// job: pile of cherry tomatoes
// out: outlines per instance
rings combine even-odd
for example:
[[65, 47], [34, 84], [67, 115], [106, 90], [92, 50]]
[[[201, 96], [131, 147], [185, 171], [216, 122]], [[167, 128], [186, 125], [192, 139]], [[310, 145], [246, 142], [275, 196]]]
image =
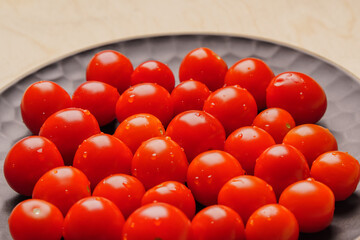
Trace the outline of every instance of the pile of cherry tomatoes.
[[[61, 86], [49, 81], [40, 81], [28, 87], [21, 100], [21, 112], [24, 123], [33, 134], [17, 142], [9, 152], [4, 163], [4, 174], [10, 187], [20, 194], [33, 197], [18, 204], [9, 217], [9, 231], [15, 240], [38, 239], [92, 240], [101, 239], [137, 240], [142, 239], [185, 240], [221, 239], [226, 240], [249, 239], [298, 239], [299, 232], [311, 233], [321, 231], [330, 225], [334, 214], [335, 202], [347, 199], [356, 189], [360, 175], [360, 163], [349, 154], [338, 150], [336, 139], [328, 129], [316, 124], [326, 112], [327, 102], [325, 93], [319, 84], [309, 76], [296, 72], [285, 72], [275, 76], [266, 63], [256, 58], [241, 59], [229, 68], [223, 59], [208, 48], [196, 48], [183, 58], [179, 71], [180, 84], [176, 86], [174, 75], [167, 65], [153, 60], [142, 63], [134, 69], [129, 59], [119, 52], [108, 50], [97, 53], [90, 61], [86, 73], [86, 81], [77, 88], [71, 97]], [[113, 124], [117, 127], [112, 134], [101, 132], [101, 128]]]

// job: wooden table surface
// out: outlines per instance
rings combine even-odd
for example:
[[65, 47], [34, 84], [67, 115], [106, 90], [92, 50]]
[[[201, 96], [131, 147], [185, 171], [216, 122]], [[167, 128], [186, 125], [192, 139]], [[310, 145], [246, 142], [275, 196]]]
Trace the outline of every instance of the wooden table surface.
[[166, 0], [60, 0], [0, 0], [0, 90], [18, 79], [48, 63], [79, 50], [107, 42], [135, 37], [176, 33], [210, 33], [253, 36], [288, 44], [308, 50], [335, 63], [360, 78], [360, 0], [273, 0], [269, 1], [263, 0]]

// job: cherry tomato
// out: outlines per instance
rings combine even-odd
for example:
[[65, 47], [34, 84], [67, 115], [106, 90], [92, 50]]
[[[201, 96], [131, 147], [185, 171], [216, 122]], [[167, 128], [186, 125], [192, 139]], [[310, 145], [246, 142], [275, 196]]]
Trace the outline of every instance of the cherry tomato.
[[294, 183], [286, 188], [280, 196], [279, 203], [289, 209], [295, 216], [298, 222], [299, 226], [301, 232], [311, 233], [320, 231], [329, 226], [333, 218], [335, 203], [334, 195], [329, 187], [323, 184], [311, 178]]
[[116, 240], [121, 239], [123, 226], [125, 221], [123, 215], [113, 202], [105, 198], [99, 197], [88, 197], [80, 200], [73, 205], [66, 216], [64, 222], [63, 237], [67, 240], [100, 240], [104, 239], [109, 240]]
[[191, 79], [199, 81], [207, 85], [207, 86], [211, 91], [215, 91], [216, 89], [220, 88], [224, 85], [224, 81], [225, 75], [228, 69], [226, 62], [219, 56], [211, 50], [207, 48], [201, 47], [202, 48], [197, 48], [188, 53], [183, 59], [180, 65], [179, 72], [179, 76], [180, 82], [186, 81]]
[[164, 126], [168, 126], [167, 125], [173, 116], [173, 106], [171, 101], [169, 92], [164, 88], [154, 83], [142, 83], [129, 88], [121, 95], [116, 105], [116, 115], [119, 122], [121, 122], [132, 115], [140, 113], [149, 113], [157, 117], [161, 121]]
[[222, 124], [227, 134], [228, 135], [235, 130], [241, 127], [249, 125], [252, 123], [257, 114], [257, 108], [255, 100], [251, 94], [245, 89], [238, 86], [229, 86], [221, 88], [210, 94], [204, 104], [203, 110], [209, 113], [219, 120]]
[[74, 159], [73, 166], [83, 172], [88, 178], [93, 188], [103, 179], [109, 175], [119, 173], [130, 174], [133, 155], [130, 149], [119, 139], [111, 135], [101, 133], [92, 136], [83, 141], [79, 146], [76, 152]]
[[45, 240], [60, 240], [62, 235], [63, 216], [59, 209], [52, 204], [42, 200], [34, 199], [29, 199], [19, 203], [12, 211], [10, 215], [8, 220], [10, 233], [13, 239], [18, 240], [26, 240], [30, 239]]
[[225, 142], [224, 150], [229, 153], [237, 159], [247, 174], [253, 175], [256, 160], [264, 150], [271, 146], [275, 144], [274, 139], [265, 131], [260, 128], [256, 127], [246, 126], [247, 127], [242, 127], [236, 130], [229, 135]]
[[224, 148], [225, 136], [225, 132], [223, 127], [219, 121], [214, 117], [206, 112], [195, 110], [191, 110], [181, 113], [174, 117], [167, 127], [166, 134], [169, 136], [182, 147], [183, 147], [187, 157], [188, 161], [191, 162], [194, 157], [203, 152], [208, 150], [215, 149], [221, 150]]
[[257, 177], [249, 175], [244, 175], [235, 177], [226, 182], [221, 189], [218, 196], [218, 204], [225, 205], [231, 208], [237, 212], [241, 217], [244, 223], [246, 223], [251, 214], [260, 207], [267, 204], [276, 203], [276, 197], [272, 187], [263, 180]]
[[138, 209], [133, 213], [127, 219], [123, 228], [123, 239], [132, 240], [153, 240], [157, 239], [166, 240], [185, 240], [189, 239], [191, 223], [184, 213], [177, 208], [167, 203], [151, 203], [143, 206]]
[[97, 120], [100, 126], [103, 126], [109, 123], [115, 119], [115, 109], [116, 103], [120, 96], [116, 88], [108, 84], [102, 82], [94, 81], [87, 81], [79, 86], [75, 91], [72, 97], [73, 106], [76, 107], [89, 110], [94, 116]]
[[65, 216], [71, 206], [76, 202], [82, 198], [87, 197], [91, 195], [90, 190], [90, 183], [84, 173], [77, 169], [72, 167], [66, 166], [55, 168], [45, 173], [38, 181], [35, 185], [32, 196], [33, 198], [40, 199], [47, 201], [53, 204], [58, 207], [63, 214]]
[[188, 162], [185, 154], [179, 145], [168, 137], [155, 137], [143, 142], [134, 155], [131, 167], [132, 175], [138, 178], [143, 183], [145, 188], [148, 189], [165, 181], [172, 180], [178, 181], [184, 183], [186, 179], [186, 174], [188, 166]]
[[222, 205], [213, 205], [203, 209], [199, 212], [196, 215], [192, 221], [191, 226], [191, 231], [192, 239], [201, 240], [216, 240], [220, 239], [225, 240], [244, 240], [245, 238], [244, 225], [239, 214], [230, 208]]
[[133, 72], [133, 67], [130, 61], [127, 57], [120, 53], [116, 51], [112, 50], [105, 50], [95, 54], [88, 64], [86, 72], [86, 81], [98, 81], [103, 82], [109, 84], [118, 89], [118, 91], [120, 94], [127, 89], [130, 85], [131, 79], [131, 75]]
[[312, 124], [304, 124], [296, 127], [290, 130], [284, 137], [283, 142], [284, 143], [291, 145], [298, 149], [305, 157], [310, 168], [314, 160], [320, 155], [328, 151], [334, 151], [338, 149], [337, 142], [335, 138], [329, 130], [325, 128], [318, 125]]
[[20, 106], [22, 118], [24, 123], [33, 134], [38, 134], [40, 129], [42, 125], [49, 116], [54, 113], [62, 109], [70, 107], [72, 106], [71, 98], [69, 95], [62, 87], [55, 83], [50, 81], [40, 81], [35, 83], [34, 83], [27, 88], [22, 98]]
[[162, 202], [170, 204], [176, 207], [185, 213], [189, 219], [192, 219], [195, 214], [195, 201], [193, 196], [190, 190], [183, 184], [179, 182], [173, 181], [166, 181], [149, 189], [145, 194], [142, 199], [142, 205], [154, 202]]
[[359, 181], [360, 175], [360, 166], [358, 161], [348, 153], [337, 151], [331, 151], [321, 154], [313, 163], [311, 169], [311, 176], [316, 180], [323, 183], [329, 187], [333, 192], [335, 196], [335, 201], [341, 201], [346, 199], [355, 191]]
[[327, 107], [327, 99], [324, 91], [320, 85], [312, 78], [302, 73], [294, 72], [284, 72], [273, 78], [266, 90], [266, 102], [268, 108], [275, 107], [283, 108], [291, 114], [297, 125], [307, 123], [315, 123], [321, 119], [325, 112]]
[[125, 218], [126, 218], [134, 211], [141, 206], [141, 201], [145, 191], [143, 184], [136, 178], [132, 176], [124, 174], [114, 174], [107, 177], [102, 181], [98, 183], [93, 192], [93, 196], [97, 196], [104, 197], [108, 199], [114, 203], [120, 210]]
[[260, 110], [266, 108], [266, 89], [270, 82], [273, 78], [274, 74], [268, 65], [263, 61], [259, 59], [255, 58], [244, 58], [235, 63], [234, 65], [229, 68], [225, 76], [225, 86], [238, 85], [248, 90], [256, 100], [257, 105]]
[[198, 81], [192, 80], [187, 80], [189, 81], [184, 81], [177, 85], [171, 93], [171, 100], [174, 106], [174, 114], [176, 115], [182, 112], [189, 110], [202, 110], [205, 101], [210, 94], [210, 90], [208, 89], [206, 85]]
[[56, 147], [52, 142], [45, 138], [40, 136], [31, 136], [22, 139], [15, 144], [8, 153], [4, 163], [4, 175], [10, 187], [20, 194], [28, 196], [31, 196], [35, 184], [42, 175], [53, 168], [65, 165], [64, 164], [61, 155]]
[[238, 161], [231, 155], [223, 151], [217, 150], [213, 150], [204, 152], [195, 157], [189, 166], [187, 174], [187, 183], [197, 201], [206, 206], [216, 204], [218, 194], [221, 188], [227, 181], [236, 176], [243, 175], [244, 171]]
[[135, 69], [131, 76], [131, 85], [135, 85], [141, 83], [156, 83], [163, 87], [169, 91], [170, 94], [173, 89], [174, 89], [175, 83], [175, 79], [173, 74], [170, 68], [165, 64], [161, 62], [153, 60], [149, 60], [141, 64], [137, 67]]
[[295, 127], [295, 122], [292, 116], [286, 110], [279, 108], [268, 108], [259, 113], [255, 118], [252, 125], [263, 129], [269, 133], [274, 139], [277, 144], [282, 143], [284, 137], [291, 129]]
[[130, 149], [134, 154], [138, 148], [141, 144], [143, 142], [153, 137], [159, 137], [165, 135], [165, 130], [160, 120], [153, 115], [144, 113], [139, 113], [141, 114], [136, 114], [129, 117], [122, 121], [115, 131], [114, 136], [118, 138], [126, 144]]
[[63, 158], [65, 165], [71, 165], [73, 161], [73, 158], [78, 147], [85, 139], [95, 134], [100, 133], [100, 129], [98, 124], [94, 116], [87, 110], [76, 108], [68, 108], [59, 111], [50, 116], [44, 123], [40, 130], [39, 135], [47, 138], [54, 143], [60, 152]]
[[299, 235], [299, 226], [295, 217], [288, 209], [281, 205], [277, 204], [268, 204], [257, 209], [250, 217], [246, 225], [246, 240], [259, 240], [261, 239], [266, 240], [270, 239], [293, 240], [297, 240]]

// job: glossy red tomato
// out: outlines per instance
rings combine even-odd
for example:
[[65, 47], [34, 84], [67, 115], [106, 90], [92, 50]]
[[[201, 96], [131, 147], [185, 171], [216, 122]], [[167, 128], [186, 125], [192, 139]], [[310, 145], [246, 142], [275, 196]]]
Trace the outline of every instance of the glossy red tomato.
[[323, 183], [329, 187], [333, 192], [335, 196], [335, 201], [341, 201], [346, 199], [355, 191], [357, 186], [359, 182], [360, 174], [360, 166], [358, 161], [354, 157], [349, 154], [345, 152], [335, 151], [332, 151], [321, 154], [313, 163], [311, 169], [311, 176], [316, 180]]
[[118, 91], [120, 94], [127, 89], [130, 85], [131, 79], [131, 75], [133, 72], [133, 67], [130, 61], [127, 57], [120, 53], [116, 51], [112, 50], [105, 50], [95, 54], [88, 64], [86, 72], [86, 81], [100, 81], [109, 84], [118, 89]]
[[159, 137], [165, 135], [165, 130], [160, 120], [154, 116], [150, 114], [144, 113], [139, 113], [141, 114], [136, 114], [129, 117], [122, 121], [115, 131], [114, 136], [118, 138], [126, 144], [130, 149], [134, 154], [138, 148], [144, 141], [149, 139], [153, 137]]
[[244, 223], [246, 223], [251, 214], [260, 207], [267, 204], [276, 203], [276, 197], [272, 187], [263, 180], [257, 177], [249, 175], [245, 175], [239, 176], [233, 178], [224, 184], [219, 193], [218, 198], [218, 204], [225, 205], [231, 208], [237, 212], [241, 217]]
[[10, 215], [8, 220], [10, 233], [13, 239], [18, 240], [26, 240], [30, 239], [45, 240], [60, 240], [62, 235], [63, 216], [59, 209], [52, 204], [42, 200], [34, 199], [29, 199], [19, 203], [12, 211]]
[[73, 205], [66, 216], [64, 222], [63, 237], [67, 240], [100, 240], [104, 239], [109, 240], [116, 240], [121, 239], [123, 225], [125, 221], [123, 215], [113, 202], [103, 197], [88, 197], [80, 200]]
[[187, 80], [189, 81], [184, 81], [177, 85], [171, 93], [171, 100], [174, 106], [174, 114], [176, 115], [182, 112], [189, 110], [202, 110], [205, 101], [210, 94], [210, 91], [206, 85], [198, 81], [192, 80]]
[[230, 208], [222, 205], [213, 205], [203, 209], [199, 212], [196, 215], [192, 221], [191, 226], [191, 231], [192, 239], [201, 240], [216, 240], [220, 239], [225, 240], [245, 240], [244, 225], [240, 215]]
[[297, 125], [307, 123], [315, 123], [321, 119], [325, 112], [327, 107], [327, 99], [324, 91], [320, 85], [312, 78], [302, 73], [294, 72], [284, 72], [273, 78], [266, 90], [266, 102], [268, 108], [275, 107], [283, 108], [291, 114]]
[[131, 167], [132, 175], [138, 178], [144, 185], [146, 189], [148, 189], [165, 181], [172, 180], [178, 181], [184, 183], [186, 179], [186, 174], [188, 166], [188, 162], [185, 154], [179, 145], [168, 137], [155, 137], [143, 142], [134, 155]]
[[286, 110], [279, 108], [268, 108], [259, 113], [255, 118], [252, 125], [263, 129], [269, 133], [274, 139], [277, 144], [282, 143], [284, 137], [291, 129], [295, 127], [295, 122], [292, 116]]
[[90, 181], [92, 189], [102, 180], [109, 175], [118, 173], [131, 174], [131, 164], [133, 155], [130, 149], [119, 139], [111, 135], [101, 133], [92, 136], [83, 141], [79, 146], [76, 152], [74, 159], [73, 166], [84, 173]]
[[156, 83], [163, 87], [169, 91], [170, 94], [173, 89], [174, 89], [175, 83], [175, 79], [173, 74], [170, 68], [165, 64], [161, 62], [153, 60], [149, 60], [141, 64], [137, 67], [135, 69], [131, 76], [131, 85], [135, 85], [141, 83]]
[[222, 124], [227, 134], [228, 135], [237, 129], [241, 127], [250, 125], [253, 121], [257, 114], [257, 108], [255, 100], [251, 94], [245, 89], [238, 86], [229, 86], [221, 88], [210, 94], [204, 104], [203, 110], [209, 113], [219, 120]]
[[283, 143], [291, 145], [298, 149], [305, 157], [310, 168], [311, 168], [313, 161], [320, 155], [328, 151], [334, 151], [338, 149], [337, 142], [335, 138], [329, 130], [321, 126], [313, 124], [304, 124], [295, 127], [288, 132], [283, 139]]
[[10, 187], [21, 195], [31, 196], [35, 184], [42, 175], [53, 168], [65, 165], [64, 164], [61, 155], [56, 147], [52, 142], [45, 138], [40, 136], [31, 136], [22, 139], [15, 144], [8, 153], [4, 162], [4, 175]]
[[84, 173], [77, 169], [72, 167], [66, 166], [55, 168], [45, 173], [38, 181], [35, 185], [32, 196], [33, 198], [40, 199], [47, 201], [53, 204], [58, 207], [63, 214], [65, 216], [71, 206], [76, 202], [82, 198], [87, 197], [91, 195], [90, 188], [90, 183]]
[[146, 192], [142, 199], [142, 205], [155, 202], [162, 202], [170, 204], [176, 207], [185, 213], [189, 219], [192, 219], [195, 214], [195, 201], [193, 196], [190, 190], [183, 184], [179, 182], [175, 181], [167, 181], [153, 187]]
[[93, 115], [87, 110], [76, 108], [68, 108], [59, 111], [50, 116], [44, 123], [40, 130], [39, 135], [47, 138], [54, 143], [60, 152], [63, 158], [65, 165], [71, 165], [73, 161], [73, 158], [78, 147], [85, 139], [95, 134], [100, 133], [100, 129], [97, 121]]
[[98, 183], [93, 192], [93, 196], [97, 196], [104, 197], [108, 199], [114, 203], [120, 210], [125, 218], [125, 219], [134, 211], [141, 206], [141, 201], [145, 191], [143, 184], [136, 178], [132, 176], [124, 174], [114, 174], [107, 177], [102, 181]]
[[276, 195], [280, 196], [281, 192], [288, 186], [293, 183], [307, 178], [310, 176], [310, 171], [305, 158], [301, 152], [295, 148], [290, 145], [286, 144], [278, 144], [270, 147], [265, 150], [259, 157], [256, 161], [254, 175], [262, 179], [272, 186]]
[[301, 232], [311, 233], [320, 231], [329, 226], [333, 218], [335, 203], [334, 195], [329, 187], [323, 184], [310, 178], [308, 179], [297, 182], [287, 187], [280, 196], [279, 203], [289, 209], [295, 216], [298, 222], [299, 226]]
[[275, 144], [274, 139], [265, 131], [260, 128], [256, 127], [246, 126], [247, 127], [242, 127], [236, 130], [229, 135], [225, 142], [224, 150], [229, 153], [237, 159], [240, 163], [246, 174], [253, 175], [256, 160], [264, 150], [271, 146]]
[[179, 76], [180, 82], [186, 81], [191, 79], [205, 83], [211, 91], [215, 91], [216, 89], [220, 88], [224, 85], [224, 81], [225, 75], [228, 69], [226, 62], [219, 56], [211, 50], [207, 48], [201, 47], [202, 48], [197, 48], [188, 53], [183, 59], [180, 65], [179, 72]]
[[288, 209], [281, 205], [277, 204], [268, 204], [257, 209], [250, 217], [246, 225], [246, 240], [266, 240], [270, 239], [293, 240], [297, 240], [299, 235], [299, 226], [295, 217]]
[[274, 74], [268, 65], [263, 61], [259, 59], [255, 58], [244, 58], [235, 63], [232, 67], [229, 68], [226, 74], [225, 79], [225, 85], [238, 85], [248, 90], [256, 100], [257, 105], [260, 110], [266, 108], [266, 89], [270, 82], [274, 76]]
[[151, 203], [141, 207], [131, 214], [128, 219], [127, 219], [123, 228], [123, 239], [132, 240], [146, 239], [153, 240], [157, 239], [166, 240], [187, 240], [189, 239], [191, 223], [184, 213], [177, 208], [167, 203]]
[[55, 83], [50, 81], [40, 81], [35, 83], [34, 83], [27, 88], [22, 98], [20, 106], [23, 121], [30, 131], [34, 134], [38, 134], [40, 129], [42, 125], [49, 116], [54, 113], [62, 109], [70, 107], [72, 106], [71, 98], [69, 95], [62, 87]]
[[89, 110], [93, 114], [101, 127], [109, 123], [115, 119], [115, 108], [117, 101], [120, 96], [116, 88], [108, 84], [102, 82], [94, 81], [87, 81], [79, 86], [75, 91], [72, 97], [73, 106], [76, 107]]
[[191, 162], [194, 157], [203, 152], [208, 150], [215, 149], [221, 150], [224, 148], [225, 136], [225, 132], [223, 127], [219, 121], [214, 117], [206, 112], [195, 110], [190, 110], [179, 114], [172, 119], [167, 128], [166, 133], [169, 136], [182, 147], [183, 147], [187, 157], [188, 161]]
[[131, 87], [124, 92], [120, 97], [116, 105], [116, 115], [119, 122], [121, 122], [132, 115], [140, 113], [147, 113], [151, 114], [155, 116], [161, 121], [164, 126], [168, 126], [167, 125], [173, 116], [173, 107], [172, 103], [170, 99], [170, 93], [164, 88], [154, 83], [142, 83]]
[[217, 150], [213, 150], [204, 152], [195, 157], [189, 166], [187, 174], [187, 183], [194, 196], [197, 201], [206, 206], [216, 204], [217, 200], [218, 194], [221, 188], [227, 181], [236, 176], [243, 175], [244, 171], [238, 161], [231, 155], [223, 151]]

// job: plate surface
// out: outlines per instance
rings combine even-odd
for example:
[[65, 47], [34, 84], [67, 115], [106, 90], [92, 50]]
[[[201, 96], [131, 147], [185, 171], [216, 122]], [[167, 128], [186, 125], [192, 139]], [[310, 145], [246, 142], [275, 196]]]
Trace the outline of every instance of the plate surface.
[[[169, 36], [149, 37], [122, 41], [84, 51], [50, 64], [22, 79], [0, 93], [0, 164], [2, 173], [3, 162], [12, 145], [17, 141], [30, 133], [22, 122], [19, 105], [24, 91], [31, 84], [40, 80], [50, 80], [56, 82], [71, 94], [79, 84], [85, 81], [85, 72], [87, 64], [91, 58], [96, 52], [107, 49], [116, 50], [126, 55], [132, 62], [135, 67], [147, 60], [156, 60], [166, 63], [173, 71], [178, 84], [178, 70], [181, 60], [190, 50], [202, 46], [210, 48], [222, 57], [227, 63], [229, 67], [242, 58], [249, 57], [255, 57], [264, 60], [276, 74], [286, 71], [298, 71], [310, 75], [324, 88], [328, 98], [328, 110], [319, 124], [328, 128], [335, 136], [338, 142], [339, 150], [348, 152], [358, 159], [360, 158], [360, 85], [357, 79], [323, 59], [297, 49], [271, 42], [252, 38], [216, 35], [171, 35]], [[360, 235], [359, 225], [360, 221], [360, 188], [347, 200], [336, 204], [335, 216], [331, 226], [319, 233], [313, 234], [301, 234], [300, 239], [354, 239]], [[0, 177], [0, 239], [5, 240], [11, 239], [7, 224], [7, 219], [14, 206], [24, 198], [15, 193], [7, 184], [1, 172]]]

